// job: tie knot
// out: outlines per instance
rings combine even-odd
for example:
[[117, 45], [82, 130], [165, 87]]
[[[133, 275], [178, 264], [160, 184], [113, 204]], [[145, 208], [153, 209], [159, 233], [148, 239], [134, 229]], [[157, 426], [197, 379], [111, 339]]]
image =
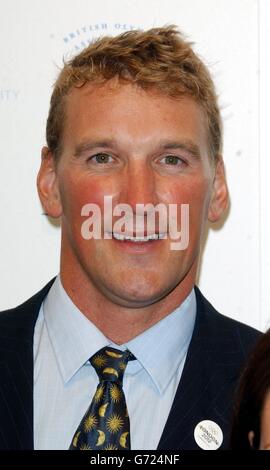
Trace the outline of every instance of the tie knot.
[[123, 377], [128, 361], [136, 359], [134, 356], [129, 350], [123, 351], [110, 347], [105, 347], [100, 350], [90, 358], [90, 363], [95, 369], [99, 377], [99, 381], [118, 381], [122, 386]]

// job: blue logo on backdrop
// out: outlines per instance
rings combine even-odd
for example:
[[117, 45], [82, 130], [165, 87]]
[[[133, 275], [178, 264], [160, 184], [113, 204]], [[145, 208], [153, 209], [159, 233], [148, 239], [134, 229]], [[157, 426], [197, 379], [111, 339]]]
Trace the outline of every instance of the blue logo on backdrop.
[[1, 89], [0, 87], [0, 102], [8, 102], [15, 101], [19, 98], [18, 97], [20, 90], [10, 89]]
[[94, 40], [101, 36], [108, 35], [113, 35], [118, 34], [125, 31], [137, 29], [142, 29], [136, 25], [128, 23], [113, 23], [101, 22], [99, 23], [89, 24], [88, 26], [84, 26], [77, 29], [66, 34], [63, 39], [64, 44], [68, 46], [68, 53], [75, 54], [86, 47]]

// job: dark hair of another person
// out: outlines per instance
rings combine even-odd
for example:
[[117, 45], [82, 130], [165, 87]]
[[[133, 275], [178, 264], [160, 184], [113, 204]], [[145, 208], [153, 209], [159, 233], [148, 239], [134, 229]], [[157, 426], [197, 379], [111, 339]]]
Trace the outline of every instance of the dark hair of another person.
[[[260, 438], [261, 416], [265, 398], [267, 393], [270, 389], [270, 328], [266, 333], [261, 336], [256, 345], [250, 357], [241, 377], [236, 397], [231, 438], [231, 449], [258, 449], [260, 444]], [[250, 431], [254, 432], [253, 444], [251, 447], [248, 437]]]

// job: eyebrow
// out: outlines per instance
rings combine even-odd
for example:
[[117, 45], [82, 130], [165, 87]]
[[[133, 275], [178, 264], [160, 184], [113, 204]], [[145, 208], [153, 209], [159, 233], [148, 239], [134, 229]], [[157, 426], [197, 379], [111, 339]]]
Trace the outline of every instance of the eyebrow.
[[[158, 147], [164, 150], [183, 150], [189, 153], [193, 157], [197, 159], [201, 159], [201, 153], [198, 145], [191, 140], [185, 140], [176, 141], [166, 140], [162, 140], [158, 143]], [[108, 149], [117, 146], [117, 142], [113, 139], [109, 139], [105, 140], [93, 140], [95, 141], [90, 140], [84, 141], [76, 145], [74, 154], [77, 158], [85, 152], [98, 148]]]
[[201, 158], [201, 153], [198, 145], [193, 142], [193, 141], [184, 139], [186, 140], [176, 141], [162, 141], [160, 142], [161, 146], [164, 150], [168, 150], [172, 149], [177, 150], [182, 150], [186, 151], [191, 154], [194, 158], [199, 159]]
[[75, 150], [74, 154], [75, 156], [79, 156], [83, 153], [90, 150], [101, 147], [102, 148], [110, 148], [114, 146], [115, 146], [116, 142], [112, 139], [107, 139], [109, 140], [101, 140], [93, 141], [89, 140], [82, 142], [75, 146]]

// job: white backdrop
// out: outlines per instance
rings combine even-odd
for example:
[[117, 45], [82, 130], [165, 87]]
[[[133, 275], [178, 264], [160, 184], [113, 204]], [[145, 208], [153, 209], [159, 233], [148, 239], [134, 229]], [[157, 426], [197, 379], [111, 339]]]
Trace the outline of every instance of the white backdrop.
[[0, 32], [1, 48], [0, 95], [1, 147], [0, 168], [1, 250], [0, 309], [15, 306], [44, 285], [59, 269], [60, 230], [52, 226], [44, 216], [36, 193], [35, 180], [40, 161], [40, 150], [45, 141], [45, 127], [52, 84], [62, 63], [62, 59], [86, 46], [89, 40], [105, 33], [115, 34], [135, 27], [146, 28], [174, 23], [196, 44], [195, 48], [209, 66], [219, 91], [225, 130], [224, 156], [231, 197], [230, 211], [223, 226], [210, 231], [204, 253], [199, 283], [203, 292], [222, 313], [264, 330], [270, 324], [270, 216], [268, 208], [270, 197], [268, 178], [270, 167], [268, 135], [270, 130], [268, 111], [270, 102], [269, 79], [270, 2], [266, 0], [133, 0], [77, 0], [26, 0], [1, 0]]

